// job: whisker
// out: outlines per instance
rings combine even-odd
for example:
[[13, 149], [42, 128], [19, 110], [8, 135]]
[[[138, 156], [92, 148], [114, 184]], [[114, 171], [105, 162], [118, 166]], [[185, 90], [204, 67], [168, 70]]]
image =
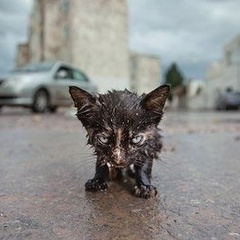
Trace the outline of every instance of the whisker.
[[181, 172], [177, 165], [173, 162], [173, 160], [177, 160], [176, 159], [170, 156], [162, 156], [158, 158], [155, 162], [153, 169], [156, 170], [163, 170], [163, 169], [174, 173], [175, 174], [179, 174]]
[[[161, 155], [162, 156], [155, 160], [153, 160], [152, 172], [158, 173], [162, 171], [169, 171], [176, 175], [176, 174], [180, 174], [181, 171], [180, 171], [173, 161], [175, 158], [173, 156], [164, 154], [166, 155], [165, 156]], [[142, 160], [138, 159], [140, 160], [135, 160], [134, 164], [139, 167], [143, 166], [142, 165]], [[148, 169], [144, 169], [142, 170], [146, 173], [148, 173]]]
[[65, 172], [65, 178], [67, 183], [66, 185], [67, 187], [75, 185], [75, 186], [77, 185], [78, 186], [79, 184], [84, 186], [85, 182], [86, 181], [94, 176], [95, 164], [94, 162], [86, 162], [88, 163], [81, 164], [81, 162], [78, 166], [78, 164], [73, 164], [75, 165], [74, 167], [68, 166], [68, 171]]
[[89, 156], [89, 158], [85, 158], [84, 161], [79, 161], [75, 160], [74, 162], [68, 162], [65, 173], [69, 175], [69, 176], [74, 175], [83, 175], [83, 173], [86, 174], [89, 170], [94, 169], [95, 164], [95, 160], [96, 161], [94, 156]]
[[76, 163], [71, 167], [71, 171], [70, 174], [77, 172], [75, 173], [81, 173], [82, 176], [84, 172], [85, 175], [90, 169], [91, 171], [92, 167], [94, 170], [95, 166], [95, 162], [93, 161], [86, 161], [88, 162]]

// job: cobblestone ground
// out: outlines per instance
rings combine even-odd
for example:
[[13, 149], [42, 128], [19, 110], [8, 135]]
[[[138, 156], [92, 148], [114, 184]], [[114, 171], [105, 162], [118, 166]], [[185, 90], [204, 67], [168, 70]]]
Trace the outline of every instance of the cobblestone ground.
[[132, 183], [112, 183], [107, 193], [89, 193], [84, 191], [84, 184], [94, 173], [94, 158], [90, 150], [86, 145], [85, 132], [77, 120], [68, 109], [60, 109], [57, 114], [33, 115], [27, 110], [4, 108], [0, 117], [0, 239], [67, 239], [87, 239], [91, 240], [98, 239], [200, 239], [240, 239], [240, 112], [166, 112], [161, 127], [165, 143], [161, 159], [155, 162], [152, 183], [157, 187], [159, 194], [156, 198], [148, 200], [136, 198], [130, 194], [129, 188]]

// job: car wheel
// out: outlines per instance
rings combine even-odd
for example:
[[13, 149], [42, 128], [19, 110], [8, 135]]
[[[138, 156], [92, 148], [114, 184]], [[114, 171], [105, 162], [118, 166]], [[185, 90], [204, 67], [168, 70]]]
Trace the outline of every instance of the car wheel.
[[49, 96], [46, 90], [42, 89], [39, 90], [35, 93], [33, 102], [32, 111], [38, 113], [42, 113], [47, 111], [49, 103]]

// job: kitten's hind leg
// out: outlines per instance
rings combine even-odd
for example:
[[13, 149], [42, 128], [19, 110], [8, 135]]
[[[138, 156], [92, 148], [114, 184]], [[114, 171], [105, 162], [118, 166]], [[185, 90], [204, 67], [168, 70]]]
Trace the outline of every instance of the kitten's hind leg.
[[85, 184], [85, 190], [88, 191], [94, 191], [92, 192], [99, 191], [103, 191], [107, 190], [108, 186], [107, 179], [108, 181], [109, 170], [107, 165], [106, 164], [102, 165], [99, 165], [97, 162], [96, 167], [96, 171], [93, 179], [89, 179]]
[[151, 178], [152, 159], [145, 159], [144, 163], [140, 165], [134, 165], [135, 170], [136, 184], [137, 184], [134, 189], [134, 192], [135, 196], [143, 198], [149, 198], [154, 197], [157, 195], [157, 191], [155, 187], [152, 184], [151, 186], [150, 176]]

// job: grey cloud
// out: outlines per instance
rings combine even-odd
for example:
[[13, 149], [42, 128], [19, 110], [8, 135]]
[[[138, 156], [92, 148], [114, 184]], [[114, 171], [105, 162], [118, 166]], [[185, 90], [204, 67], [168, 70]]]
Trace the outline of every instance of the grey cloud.
[[27, 30], [27, 25], [26, 25], [28, 18], [26, 15], [16, 15], [4, 14], [0, 13], [0, 23], [1, 21], [0, 35], [3, 35], [9, 32], [12, 32], [14, 35], [19, 36], [26, 36]]
[[0, 13], [17, 14], [24, 14], [25, 16], [26, 12], [28, 12], [31, 5], [32, 0], [1, 0], [0, 3]]
[[14, 68], [15, 62], [15, 57], [17, 44], [21, 42], [26, 41], [27, 37], [27, 25], [28, 19], [32, 4], [32, 0], [17, 0], [19, 1], [11, 0], [4, 0], [0, 2], [0, 42], [1, 50], [0, 69], [0, 73], [4, 73]]
[[[138, 0], [132, 0], [130, 6], [131, 17], [130, 22], [131, 35], [130, 40], [130, 48], [136, 51], [147, 52], [160, 56], [164, 65], [166, 65], [173, 61], [177, 61], [183, 67], [186, 75], [192, 77], [196, 75], [204, 77], [206, 66], [212, 61], [221, 57], [223, 46], [239, 33], [240, 16], [238, 12], [240, 8], [240, 2], [235, 0], [223, 1], [216, 1], [206, 0], [198, 1], [184, 0], [180, 1], [176, 0], [165, 1], [153, 0], [142, 0], [140, 5]], [[202, 72], [193, 74], [192, 68], [199, 72], [202, 68]]]

